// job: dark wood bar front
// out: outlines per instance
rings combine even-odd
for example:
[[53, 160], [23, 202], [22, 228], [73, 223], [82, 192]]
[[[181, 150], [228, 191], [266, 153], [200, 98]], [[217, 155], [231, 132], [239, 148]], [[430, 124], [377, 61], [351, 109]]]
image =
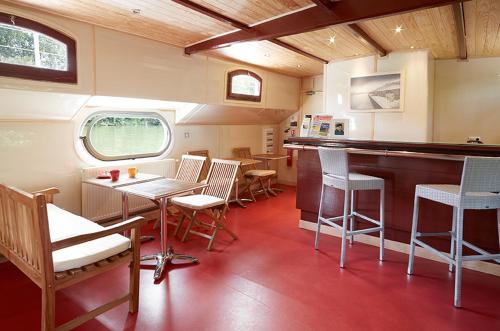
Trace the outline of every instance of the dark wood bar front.
[[[292, 138], [285, 147], [298, 149], [297, 208], [301, 210], [301, 220], [316, 222], [321, 190], [321, 169], [317, 146], [342, 147], [349, 148], [350, 171], [382, 178], [385, 180], [385, 239], [409, 244], [411, 228], [415, 188], [416, 184], [460, 184], [464, 156], [468, 155], [485, 156], [500, 156], [500, 146], [460, 145], [380, 142], [300, 138]], [[499, 244], [496, 210], [465, 211], [464, 239], [492, 252], [499, 252]], [[442, 232], [451, 230], [453, 208], [423, 199], [421, 204], [419, 230], [423, 232]], [[363, 191], [357, 193], [356, 210], [378, 220], [378, 191]], [[327, 189], [324, 202], [328, 216], [340, 216], [343, 211], [343, 191]], [[428, 242], [445, 251], [449, 251], [449, 238], [429, 238]], [[363, 228], [363, 222], [356, 222], [358, 228]]]

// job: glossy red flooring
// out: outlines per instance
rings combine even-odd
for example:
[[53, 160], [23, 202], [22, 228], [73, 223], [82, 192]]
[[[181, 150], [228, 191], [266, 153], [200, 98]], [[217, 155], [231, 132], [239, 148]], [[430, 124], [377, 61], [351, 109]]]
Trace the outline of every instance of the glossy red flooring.
[[[378, 262], [378, 248], [358, 243], [348, 248], [346, 269], [341, 270], [338, 265], [340, 239], [328, 236], [322, 236], [320, 252], [313, 249], [314, 232], [298, 229], [299, 212], [295, 208], [295, 191], [288, 186], [278, 197], [249, 204], [247, 209], [233, 207], [228, 216], [229, 224], [239, 236], [239, 240], [232, 241], [222, 232], [213, 252], [206, 252], [207, 239], [195, 237], [185, 244], [170, 236], [170, 242], [177, 250], [197, 256], [201, 261], [200, 265], [170, 266], [162, 283], [153, 284], [153, 271], [145, 267], [141, 272], [141, 292], [139, 314], [129, 315], [125, 304], [83, 325], [79, 330], [260, 330], [470, 330], [500, 330], [500, 277], [465, 270], [463, 276], [463, 309], [452, 308], [454, 278], [448, 273], [446, 264], [416, 258], [415, 276], [410, 278], [406, 276], [407, 255], [386, 250], [386, 262]], [[28, 279], [9, 263], [0, 264], [0, 330], [38, 330], [40, 318], [40, 291]], [[56, 309], [58, 323], [64, 322], [79, 314], [127, 291], [128, 275], [126, 268], [122, 268], [59, 292]], [[143, 244], [142, 253], [156, 252], [158, 241]]]

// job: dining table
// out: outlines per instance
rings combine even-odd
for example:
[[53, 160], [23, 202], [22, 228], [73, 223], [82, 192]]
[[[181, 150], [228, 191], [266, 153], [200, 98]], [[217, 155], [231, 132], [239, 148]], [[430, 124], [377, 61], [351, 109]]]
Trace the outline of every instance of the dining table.
[[[240, 175], [239, 177], [241, 178], [245, 178], [243, 170], [243, 168], [247, 166], [256, 165], [262, 163], [262, 161], [248, 158], [225, 158], [228, 160], [240, 161], [239, 171]], [[229, 203], [234, 203], [238, 204], [241, 208], [246, 208], [246, 206], [243, 202], [253, 202], [253, 200], [248, 198], [241, 198], [239, 197], [240, 185], [239, 186], [240, 179], [237, 177], [235, 181], [235, 194], [234, 199], [229, 200]]]
[[[156, 180], [163, 178], [163, 176], [154, 174], [140, 173], [133, 177], [129, 177], [127, 173], [122, 173], [117, 180], [114, 181], [109, 178], [104, 177], [102, 178], [87, 178], [82, 181], [84, 183], [107, 188], [116, 190], [118, 188], [136, 184], [148, 182]], [[122, 220], [125, 221], [129, 218], [128, 208], [124, 210], [124, 206], [128, 206], [128, 195], [122, 192], [121, 191], [122, 205]], [[141, 236], [141, 243], [154, 240], [154, 236]]]
[[[170, 263], [174, 260], [178, 260], [189, 261], [195, 264], [199, 262], [197, 258], [189, 255], [175, 253], [173, 248], [167, 244], [167, 203], [169, 199], [175, 196], [192, 192], [208, 186], [206, 183], [194, 183], [173, 179], [165, 179], [167, 178], [119, 187], [116, 189], [127, 196], [133, 195], [149, 199], [154, 202], [158, 202], [160, 210], [160, 251], [154, 254], [147, 255], [141, 257], [141, 261], [156, 260], [154, 276], [154, 281], [161, 278], [166, 264]], [[124, 203], [123, 210], [128, 214], [128, 199], [124, 199], [123, 202]]]

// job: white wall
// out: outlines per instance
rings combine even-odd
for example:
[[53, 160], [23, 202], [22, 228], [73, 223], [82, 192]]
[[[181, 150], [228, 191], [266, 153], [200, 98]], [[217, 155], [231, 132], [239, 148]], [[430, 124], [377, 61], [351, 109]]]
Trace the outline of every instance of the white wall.
[[[432, 115], [432, 90], [429, 82], [433, 77], [433, 67], [429, 65], [430, 60], [427, 51], [392, 53], [383, 58], [373, 56], [338, 62], [329, 63], [326, 67], [325, 76], [325, 112], [332, 114], [338, 118], [350, 118], [350, 139], [365, 139], [403, 141], [428, 141], [432, 139], [431, 133]], [[400, 72], [404, 73], [405, 92], [404, 97], [404, 112], [364, 113], [349, 112], [349, 78], [354, 76], [380, 72]]]
[[[61, 194], [56, 196], [56, 203], [60, 206], [75, 213], [81, 213], [81, 176], [80, 169], [92, 165], [86, 163], [80, 158], [75, 150], [74, 144], [76, 123], [72, 121], [0, 121], [0, 152], [2, 156], [0, 164], [0, 182], [15, 186], [27, 191], [32, 191], [49, 187], [55, 186], [61, 189]], [[249, 146], [255, 154], [262, 152], [261, 138], [263, 125], [222, 126], [174, 126], [173, 130], [174, 140], [174, 147], [168, 158], [178, 158], [188, 150], [208, 149], [212, 157], [232, 157], [232, 148], [237, 147]], [[164, 115], [172, 118], [171, 111]], [[189, 132], [189, 138], [185, 138], [185, 132]]]
[[436, 69], [435, 86], [434, 140], [440, 142], [465, 143], [468, 136], [480, 136], [483, 141], [488, 144], [500, 144], [500, 58], [470, 59], [466, 62], [453, 60], [437, 60], [435, 64]]

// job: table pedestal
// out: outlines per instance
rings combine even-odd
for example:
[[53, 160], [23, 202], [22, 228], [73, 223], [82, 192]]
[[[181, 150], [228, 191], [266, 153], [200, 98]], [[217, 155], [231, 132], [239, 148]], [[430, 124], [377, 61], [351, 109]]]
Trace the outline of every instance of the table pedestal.
[[199, 261], [197, 258], [187, 255], [175, 253], [172, 247], [167, 247], [166, 241], [167, 235], [167, 198], [160, 198], [160, 222], [161, 230], [160, 228], [161, 239], [160, 237], [161, 245], [161, 251], [157, 253], [149, 255], [142, 256], [140, 260], [143, 261], [156, 260], [156, 265], [154, 275], [154, 279], [157, 280], [161, 278], [164, 268], [166, 264], [171, 262], [176, 259], [183, 260], [187, 260], [193, 263], [198, 263]]

